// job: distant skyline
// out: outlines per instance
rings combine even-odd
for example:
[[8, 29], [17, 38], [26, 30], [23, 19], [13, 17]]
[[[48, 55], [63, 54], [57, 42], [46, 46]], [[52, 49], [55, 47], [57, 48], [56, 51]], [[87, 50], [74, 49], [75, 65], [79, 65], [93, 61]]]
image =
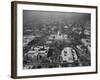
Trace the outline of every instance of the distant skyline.
[[83, 22], [88, 20], [89, 22], [90, 20], [91, 15], [88, 13], [80, 13], [66, 12], [57, 12], [45, 11], [41, 11], [27, 10], [23, 10], [23, 24], [26, 25], [31, 25], [43, 23], [47, 23], [48, 24], [56, 22], [60, 23], [64, 22], [62, 23], [66, 23], [69, 22], [67, 23], [74, 22]]

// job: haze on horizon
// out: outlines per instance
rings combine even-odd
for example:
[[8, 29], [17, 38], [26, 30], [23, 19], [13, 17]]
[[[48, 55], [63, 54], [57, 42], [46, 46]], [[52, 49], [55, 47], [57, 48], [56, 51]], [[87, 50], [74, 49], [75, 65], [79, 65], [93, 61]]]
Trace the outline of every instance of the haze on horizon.
[[88, 13], [80, 13], [66, 12], [60, 12], [46, 11], [41, 11], [27, 10], [23, 10], [23, 24], [26, 25], [31, 25], [44, 23], [49, 24], [56, 22], [60, 23], [64, 22], [62, 23], [79, 22], [90, 21], [90, 16], [92, 16]]

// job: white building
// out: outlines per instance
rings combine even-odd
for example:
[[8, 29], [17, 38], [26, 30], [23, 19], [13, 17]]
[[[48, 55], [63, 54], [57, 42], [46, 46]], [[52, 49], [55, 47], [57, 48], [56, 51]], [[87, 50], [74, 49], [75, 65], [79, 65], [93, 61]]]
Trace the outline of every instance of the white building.
[[56, 34], [51, 34], [49, 38], [49, 39], [53, 40], [51, 39], [56, 40], [63, 40], [68, 38], [68, 35], [66, 34], [61, 34], [58, 30], [58, 33]]
[[69, 47], [65, 47], [62, 51], [61, 54], [62, 60], [68, 62], [68, 63], [72, 63], [76, 60], [78, 60], [78, 58], [76, 52], [73, 48]]

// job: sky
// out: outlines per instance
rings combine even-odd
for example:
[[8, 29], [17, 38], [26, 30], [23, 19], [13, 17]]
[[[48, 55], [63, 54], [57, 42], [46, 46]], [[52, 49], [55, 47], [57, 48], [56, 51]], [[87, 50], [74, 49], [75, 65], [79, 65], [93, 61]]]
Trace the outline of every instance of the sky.
[[48, 24], [56, 22], [62, 23], [63, 21], [63, 23], [70, 22], [75, 22], [76, 21], [77, 22], [82, 21], [86, 21], [86, 20], [90, 21], [90, 16], [92, 16], [88, 13], [79, 13], [65, 12], [57, 12], [45, 11], [41, 11], [27, 10], [23, 10], [23, 24], [26, 25], [31, 25], [43, 23], [47, 23]]

